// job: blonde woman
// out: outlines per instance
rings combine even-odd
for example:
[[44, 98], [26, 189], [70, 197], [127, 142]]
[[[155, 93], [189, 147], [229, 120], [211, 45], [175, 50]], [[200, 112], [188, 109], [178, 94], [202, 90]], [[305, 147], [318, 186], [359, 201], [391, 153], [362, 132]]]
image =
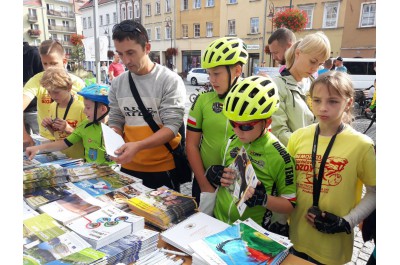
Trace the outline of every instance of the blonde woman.
[[287, 50], [285, 54], [286, 64], [286, 68], [281, 72], [281, 76], [276, 77], [272, 80], [277, 84], [280, 98], [280, 103], [278, 111], [273, 115], [271, 128], [274, 135], [286, 146], [289, 138], [292, 133], [298, 129], [314, 123], [314, 116], [308, 105], [307, 98], [307, 94], [312, 81], [314, 79], [312, 75], [318, 70], [319, 66], [323, 64], [330, 56], [331, 49], [329, 40], [324, 33], [319, 32], [310, 34], [299, 40]]

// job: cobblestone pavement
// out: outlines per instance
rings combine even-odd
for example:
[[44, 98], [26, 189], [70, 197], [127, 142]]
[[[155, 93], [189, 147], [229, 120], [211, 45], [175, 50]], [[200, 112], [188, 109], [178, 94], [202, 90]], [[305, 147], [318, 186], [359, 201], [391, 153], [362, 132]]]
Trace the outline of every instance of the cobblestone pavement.
[[[356, 225], [354, 235], [355, 233], [354, 243], [353, 254], [351, 262], [344, 265], [365, 265], [367, 262], [374, 248], [374, 242], [368, 242], [364, 243], [362, 237], [361, 232]], [[364, 132], [370, 124], [370, 119], [363, 118], [355, 120], [352, 124], [353, 128], [360, 132]], [[185, 82], [186, 87], [187, 91], [187, 97], [185, 115], [185, 122], [190, 108], [192, 104], [189, 100], [189, 95], [196, 92], [195, 87], [192, 86]], [[371, 127], [366, 134], [376, 143], [376, 122]], [[187, 183], [181, 186], [181, 192], [187, 195], [191, 195], [191, 183]]]

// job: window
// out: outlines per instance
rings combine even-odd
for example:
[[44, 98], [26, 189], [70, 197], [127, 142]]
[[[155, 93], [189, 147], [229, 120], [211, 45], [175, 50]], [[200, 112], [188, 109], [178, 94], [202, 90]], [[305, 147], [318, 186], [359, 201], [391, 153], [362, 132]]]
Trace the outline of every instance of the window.
[[139, 18], [140, 16], [140, 8], [139, 3], [140, 2], [136, 1], [134, 3], [134, 16], [135, 18]]
[[149, 38], [149, 42], [151, 39], [151, 35], [152, 37], [151, 33], [151, 29], [149, 28], [146, 29], [147, 33], [147, 34]]
[[69, 21], [62, 21], [63, 27], [68, 28], [69, 28]]
[[146, 4], [145, 6], [146, 10], [146, 16], [151, 16], [151, 5], [150, 4]]
[[63, 40], [67, 42], [70, 42], [70, 35], [64, 35], [63, 37], [64, 39]]
[[189, 0], [180, 0], [182, 1], [181, 4], [181, 10], [188, 10], [188, 4], [189, 6], [188, 1]]
[[54, 12], [54, 5], [52, 4], [47, 4], [47, 10], [53, 10]]
[[104, 16], [100, 15], [100, 26], [103, 26], [103, 17]]
[[172, 28], [170, 27], [165, 27], [165, 39], [171, 39], [172, 37], [172, 33], [171, 35]]
[[48, 19], [48, 24], [52, 26], [55, 26], [56, 25], [55, 20], [56, 19]]
[[37, 29], [39, 29], [39, 25], [37, 24], [31, 24], [31, 29], [39, 30]]
[[70, 48], [65, 48], [65, 53], [67, 54], [71, 54], [72, 53], [72, 49]]
[[126, 9], [123, 7], [121, 10], [121, 16], [122, 20], [126, 20]]
[[160, 1], [157, 1], [155, 4], [155, 14], [159, 14], [157, 15], [161, 14], [161, 8]]
[[88, 28], [92, 28], [92, 26], [91, 17], [88, 17]]
[[213, 23], [211, 22], [207, 22], [206, 25], [206, 36], [209, 37], [213, 37]]
[[132, 6], [129, 6], [128, 9], [128, 19], [132, 19], [133, 17], [133, 11]]
[[113, 12], [113, 23], [115, 23], [116, 25], [117, 21], [117, 13], [115, 12]]
[[87, 25], [86, 18], [82, 18], [82, 21], [83, 29], [87, 29]]
[[110, 24], [110, 15], [108, 14], [106, 14], [106, 23], [107, 25]]
[[236, 35], [235, 24], [235, 20], [228, 20], [228, 35]]
[[51, 39], [53, 40], [57, 40], [57, 34], [53, 33], [54, 34], [50, 34]]
[[200, 24], [194, 24], [194, 37], [196, 38], [200, 37]]
[[231, 4], [237, 4], [237, 0], [228, 0], [228, 3]]
[[64, 6], [60, 6], [61, 13], [62, 12], [67, 13], [68, 11], [68, 7]]
[[29, 16], [33, 17], [37, 17], [37, 13], [36, 9], [30, 9], [32, 8], [28, 9], [29, 13]]
[[305, 28], [306, 29], [310, 29], [312, 28], [313, 16], [314, 6], [312, 5], [307, 5], [305, 6], [299, 6], [299, 9], [305, 11], [305, 14], [306, 12], [308, 18], [308, 22]]
[[259, 33], [259, 18], [257, 17], [253, 18], [250, 18], [250, 22], [251, 34], [254, 34]]
[[326, 2], [324, 8], [323, 24], [323, 28], [333, 28], [337, 27], [337, 23], [339, 10], [339, 2]]
[[166, 7], [165, 11], [166, 13], [170, 13], [171, 11], [171, 0], [165, 0], [165, 9]]
[[156, 27], [155, 30], [155, 38], [156, 40], [160, 40], [161, 38], [161, 31], [160, 27]]
[[193, 7], [194, 9], [198, 9], [201, 8], [201, 0], [194, 0], [193, 3]]
[[182, 27], [182, 38], [188, 38], [188, 26], [187, 24], [183, 24]]
[[216, 4], [214, 4], [214, 0], [206, 0], [206, 7], [212, 7]]
[[376, 3], [362, 3], [362, 11], [361, 16], [360, 27], [371, 27], [376, 26]]

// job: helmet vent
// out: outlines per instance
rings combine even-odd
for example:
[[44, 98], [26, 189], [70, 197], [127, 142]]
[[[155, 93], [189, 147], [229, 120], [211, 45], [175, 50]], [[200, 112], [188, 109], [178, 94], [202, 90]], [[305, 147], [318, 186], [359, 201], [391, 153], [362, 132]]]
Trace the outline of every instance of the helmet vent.
[[253, 109], [250, 114], [250, 115], [254, 115], [254, 114], [257, 110], [258, 109], [254, 108]]
[[249, 97], [252, 98], [253, 98], [259, 93], [259, 89], [255, 88], [253, 88], [253, 90], [249, 93]]
[[228, 96], [227, 101], [224, 107], [225, 107], [225, 109], [228, 113], [229, 110], [228, 109], [229, 103], [231, 98], [229, 97]]
[[209, 58], [208, 64], [209, 62], [210, 64], [214, 56], [214, 52], [212, 52]]
[[275, 95], [275, 89], [274, 88], [268, 91], [268, 96], [271, 97]]
[[246, 109], [249, 103], [248, 103], [246, 100], [243, 104], [241, 109], [240, 110], [239, 115], [242, 116]]
[[247, 54], [243, 52], [241, 52], [240, 55], [240, 57], [247, 58]]
[[228, 53], [229, 52], [229, 48], [226, 47], [222, 52], [224, 54]]
[[264, 114], [265, 113], [269, 112], [270, 109], [273, 103], [272, 101], [263, 111], [262, 113]]
[[238, 93], [242, 93], [245, 92], [245, 91], [249, 85], [250, 84], [244, 84], [241, 88], [240, 86], [240, 91], [239, 89]]
[[228, 57], [227, 55], [226, 60], [230, 60], [235, 56], [235, 52], [232, 52]]
[[265, 97], [262, 97], [258, 102], [259, 105], [263, 105], [265, 103], [263, 102], [267, 102], [266, 101]]
[[237, 48], [239, 45], [239, 43], [235, 42], [237, 43], [234, 43], [230, 46], [233, 48]]
[[218, 49], [219, 49], [220, 46], [223, 45], [223, 42], [219, 42], [221, 43], [217, 43], [219, 44], [215, 46], [216, 51]]
[[260, 83], [262, 86], [266, 86], [272, 82], [268, 79], [266, 80], [265, 80]]
[[238, 97], [235, 97], [232, 104], [231, 108], [232, 112], [235, 108], [239, 99]]

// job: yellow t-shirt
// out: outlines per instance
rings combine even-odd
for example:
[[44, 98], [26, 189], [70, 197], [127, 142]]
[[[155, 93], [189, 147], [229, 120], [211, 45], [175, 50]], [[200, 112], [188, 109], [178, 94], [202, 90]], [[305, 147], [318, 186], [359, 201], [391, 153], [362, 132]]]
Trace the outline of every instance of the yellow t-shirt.
[[[307, 223], [306, 216], [307, 210], [313, 205], [313, 173], [311, 159], [311, 153], [316, 125], [315, 124], [299, 129], [291, 135], [287, 148], [288, 152], [294, 157], [296, 164], [297, 205], [290, 217], [290, 238], [296, 250], [307, 254], [324, 264], [344, 264], [351, 260], [353, 248], [353, 234], [340, 233], [334, 234], [327, 234], [320, 232]], [[372, 140], [367, 136], [356, 131], [347, 125], [344, 130], [338, 134], [328, 157], [325, 167], [319, 202], [320, 209], [342, 217], [348, 214], [357, 204], [361, 200], [362, 183], [372, 186], [376, 186], [376, 158]], [[319, 136], [317, 152], [316, 173], [318, 175], [320, 163], [331, 137]]]
[[[49, 117], [49, 110], [52, 100], [46, 89], [40, 85], [40, 81], [44, 73], [45, 72], [41, 72], [32, 77], [25, 85], [22, 93], [33, 100], [36, 95], [37, 99], [37, 118], [39, 127], [39, 131], [40, 135], [48, 139], [53, 140], [55, 139], [52, 134], [41, 125], [42, 121], [44, 117]], [[72, 94], [76, 94], [76, 92], [80, 91], [85, 85], [82, 79], [72, 74], [69, 74], [71, 78], [73, 83], [72, 90]], [[79, 100], [83, 102], [83, 98], [79, 95]]]
[[[72, 103], [65, 119], [70, 126], [75, 129], [80, 122], [87, 119], [83, 111], [84, 109], [84, 105], [82, 101], [78, 100], [77, 94], [76, 96], [75, 94], [73, 103]], [[84, 158], [84, 149], [81, 141], [62, 151], [65, 154], [69, 157], [76, 158]], [[57, 105], [58, 103], [54, 102], [50, 104], [49, 115], [52, 119], [56, 118], [63, 119], [65, 114], [66, 108], [62, 108], [58, 107], [58, 111], [56, 111]], [[56, 131], [54, 133], [55, 140], [65, 139], [68, 135], [64, 132]]]

